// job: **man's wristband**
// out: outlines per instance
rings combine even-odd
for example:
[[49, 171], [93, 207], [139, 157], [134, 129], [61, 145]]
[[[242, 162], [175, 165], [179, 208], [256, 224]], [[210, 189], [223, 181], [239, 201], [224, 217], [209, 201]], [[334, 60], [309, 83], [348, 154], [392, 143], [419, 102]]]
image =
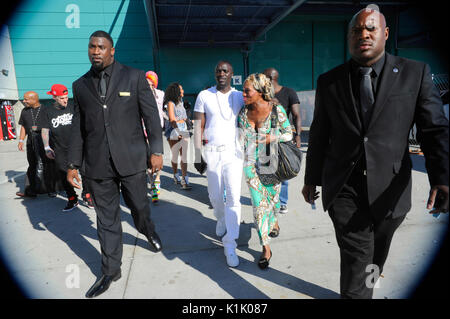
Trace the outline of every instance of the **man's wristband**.
[[69, 164], [68, 165], [68, 169], [75, 170], [77, 170], [79, 168], [76, 166], [72, 163], [71, 163]]
[[24, 141], [25, 140], [21, 139], [20, 138], [19, 143], [23, 143]]
[[49, 146], [47, 146], [43, 148], [45, 149], [43, 150], [47, 151], [51, 150], [51, 147]]
[[152, 153], [152, 155], [160, 156], [164, 155], [161, 153]]

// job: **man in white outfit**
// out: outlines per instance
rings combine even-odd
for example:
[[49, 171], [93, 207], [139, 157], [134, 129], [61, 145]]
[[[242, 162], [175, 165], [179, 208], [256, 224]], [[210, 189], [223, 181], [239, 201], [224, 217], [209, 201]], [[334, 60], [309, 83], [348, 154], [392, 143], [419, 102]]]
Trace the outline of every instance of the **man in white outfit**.
[[[214, 214], [217, 219], [216, 235], [222, 237], [227, 264], [231, 267], [237, 267], [240, 263], [235, 251], [237, 246], [236, 241], [239, 236], [239, 229], [241, 213], [240, 195], [241, 191], [241, 180], [243, 168], [243, 158], [241, 148], [238, 141], [237, 126], [237, 117], [244, 104], [242, 92], [238, 91], [231, 87], [231, 79], [233, 75], [232, 65], [226, 61], [220, 61], [215, 68], [215, 76], [217, 85], [199, 93], [194, 108], [195, 125], [200, 124], [200, 134], [195, 134], [196, 162], [199, 158], [203, 149], [203, 156], [207, 164], [207, 170], [208, 190], [210, 201], [214, 209]], [[224, 189], [226, 193], [226, 200], [224, 203]]]

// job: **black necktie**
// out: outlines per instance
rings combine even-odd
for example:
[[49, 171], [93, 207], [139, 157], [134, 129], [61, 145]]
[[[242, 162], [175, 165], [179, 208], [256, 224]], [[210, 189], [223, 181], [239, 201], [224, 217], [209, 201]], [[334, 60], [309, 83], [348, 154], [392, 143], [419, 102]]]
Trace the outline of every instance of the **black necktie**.
[[374, 70], [370, 67], [359, 67], [359, 71], [362, 77], [360, 84], [360, 98], [361, 110], [362, 118], [364, 123], [364, 127], [367, 129], [369, 123], [371, 110], [374, 103], [374, 96], [372, 87], [371, 72]]
[[100, 74], [99, 88], [98, 88], [100, 96], [103, 99], [105, 99], [106, 95], [107, 88], [106, 81], [106, 76], [105, 71], [101, 71]]

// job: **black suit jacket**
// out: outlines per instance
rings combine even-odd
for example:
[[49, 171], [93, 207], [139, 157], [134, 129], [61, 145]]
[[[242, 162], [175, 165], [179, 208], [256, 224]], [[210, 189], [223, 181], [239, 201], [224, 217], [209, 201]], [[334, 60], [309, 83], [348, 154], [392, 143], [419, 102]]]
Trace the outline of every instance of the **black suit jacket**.
[[[158, 110], [155, 99], [145, 78], [145, 72], [123, 65], [116, 61], [112, 73], [109, 83], [105, 103], [100, 99], [98, 91], [93, 82], [93, 71], [89, 71], [73, 83], [74, 114], [73, 121], [73, 130], [69, 154], [69, 162], [81, 167], [82, 173], [88, 177], [98, 179], [110, 177], [108, 169], [110, 156], [118, 172], [122, 176], [132, 175], [147, 168], [149, 154], [163, 153], [162, 134]], [[142, 125], [142, 119], [145, 124], [149, 143], [147, 144]]]
[[365, 155], [366, 163], [369, 205], [372, 213], [381, 218], [388, 216], [398, 217], [407, 213], [411, 207], [411, 172], [412, 164], [409, 154], [408, 143], [409, 131], [415, 122], [425, 157], [430, 185], [448, 185], [448, 122], [444, 115], [440, 96], [432, 81], [429, 66], [423, 63], [386, 54], [386, 61], [379, 82], [371, 120], [366, 132], [364, 133], [352, 92], [350, 74], [350, 62], [343, 64], [320, 76], [317, 83], [314, 117], [311, 125], [305, 175], [305, 184], [322, 186], [322, 194], [323, 208], [327, 210], [348, 179], [360, 158]]

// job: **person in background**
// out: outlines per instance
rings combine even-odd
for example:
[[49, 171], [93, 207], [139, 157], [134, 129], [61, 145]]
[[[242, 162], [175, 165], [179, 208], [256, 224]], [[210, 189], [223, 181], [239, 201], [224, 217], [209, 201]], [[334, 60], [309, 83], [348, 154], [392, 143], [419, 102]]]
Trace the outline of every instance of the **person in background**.
[[[18, 151], [24, 151], [24, 141], [27, 136], [26, 148], [28, 165], [27, 174], [27, 178], [25, 184], [25, 188], [23, 192], [20, 191], [16, 192], [16, 196], [35, 198], [39, 192], [47, 192], [50, 197], [56, 197], [54, 177], [54, 163], [46, 158], [41, 135], [41, 126], [39, 121], [42, 116], [42, 110], [44, 107], [40, 104], [38, 94], [33, 91], [29, 91], [24, 94], [23, 104], [26, 106], [22, 111], [18, 122], [21, 126], [18, 147]], [[42, 173], [38, 171], [42, 168]]]
[[[192, 188], [188, 181], [187, 164], [187, 155], [190, 136], [187, 125], [187, 116], [186, 111], [183, 105], [183, 100], [184, 92], [182, 86], [178, 83], [172, 83], [165, 89], [164, 101], [164, 105], [166, 109], [169, 120], [169, 124], [165, 131], [165, 135], [171, 148], [172, 155], [171, 162], [173, 173], [173, 179], [176, 184], [180, 183], [183, 190], [189, 190]], [[178, 156], [181, 155], [181, 169], [182, 175], [180, 179], [178, 172]]]
[[[284, 108], [287, 114], [289, 120], [292, 126], [294, 136], [297, 147], [301, 148], [301, 129], [300, 102], [296, 93], [294, 90], [285, 86], [281, 86], [278, 81], [279, 79], [279, 72], [274, 68], [266, 68], [263, 73], [271, 79], [275, 94], [276, 99]], [[288, 180], [281, 182], [280, 201], [280, 209], [279, 213], [284, 214], [288, 213]]]
[[[231, 87], [231, 81], [233, 74], [233, 68], [230, 62], [222, 60], [218, 62], [214, 70], [215, 74], [216, 85], [208, 89], [201, 91], [197, 97], [194, 108], [194, 115], [195, 125], [194, 129], [195, 163], [201, 163], [203, 155], [207, 166], [207, 177], [209, 198], [214, 210], [214, 214], [217, 219], [216, 230], [216, 235], [222, 238], [227, 265], [236, 268], [239, 264], [239, 259], [236, 253], [237, 241], [239, 234], [241, 211], [241, 205], [240, 201], [243, 158], [237, 132], [237, 117], [243, 105], [243, 97], [241, 92]], [[226, 200], [224, 200], [224, 193], [226, 189]]]
[[[70, 140], [70, 136], [72, 127], [73, 105], [68, 102], [68, 90], [63, 84], [54, 84], [51, 89], [47, 94], [52, 95], [55, 102], [44, 109], [41, 117], [42, 137], [46, 156], [50, 159], [54, 159], [57, 167], [56, 174], [57, 179], [61, 182], [67, 195], [68, 201], [63, 211], [68, 212], [78, 206], [78, 197], [72, 185], [66, 180], [67, 160], [68, 151]], [[84, 199], [90, 205], [87, 207], [93, 207], [91, 195], [84, 189]]]
[[[280, 197], [281, 183], [275, 184], [263, 184], [258, 173], [261, 169], [261, 164], [264, 160], [266, 150], [270, 143], [281, 141], [284, 142], [292, 140], [292, 129], [286, 113], [283, 107], [273, 103], [274, 92], [271, 80], [262, 73], [250, 75], [244, 82], [243, 94], [245, 106], [240, 112], [238, 119], [238, 124], [244, 149], [244, 175], [250, 191], [254, 218], [257, 231], [263, 250], [257, 265], [262, 269], [268, 268], [272, 253], [269, 245], [271, 237], [278, 237], [280, 230], [276, 214], [280, 211]], [[276, 108], [278, 122], [272, 130], [272, 108]]]
[[[164, 130], [164, 124], [167, 117], [163, 109], [164, 95], [164, 91], [157, 89], [158, 85], [158, 75], [153, 71], [146, 71], [146, 78], [149, 84], [155, 98], [157, 105], [161, 123], [161, 126]], [[161, 187], [161, 183], [160, 176], [161, 172], [159, 169], [154, 176], [151, 176], [152, 192], [152, 202], [155, 203], [159, 202], [159, 198]]]

